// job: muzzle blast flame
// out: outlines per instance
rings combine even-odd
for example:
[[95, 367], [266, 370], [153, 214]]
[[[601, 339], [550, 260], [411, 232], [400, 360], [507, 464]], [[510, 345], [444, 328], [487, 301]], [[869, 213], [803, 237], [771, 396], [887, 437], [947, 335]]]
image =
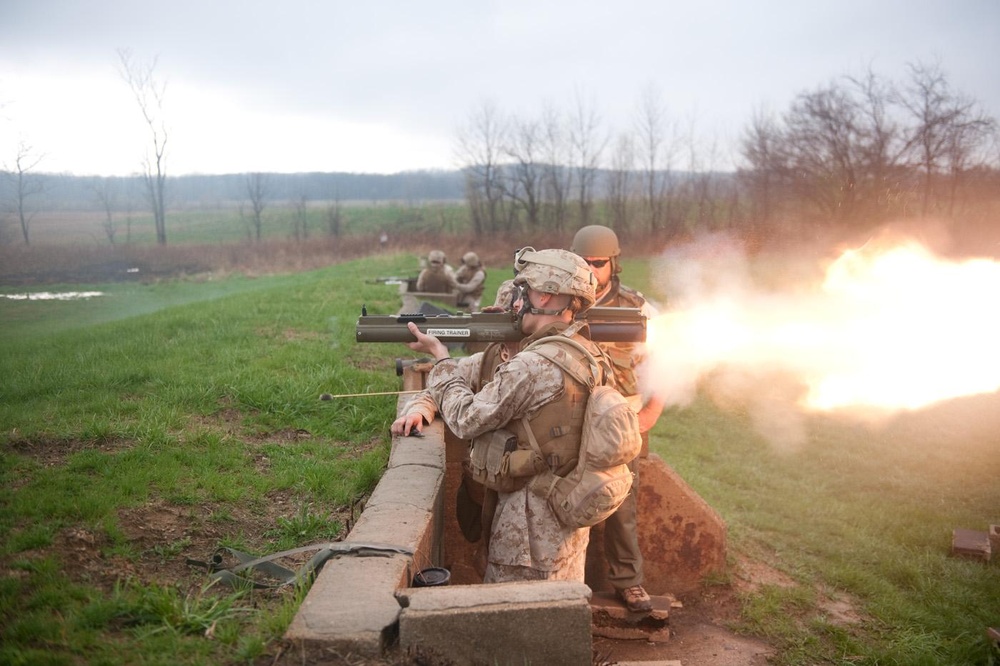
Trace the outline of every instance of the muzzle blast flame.
[[711, 373], [739, 373], [760, 378], [777, 373], [795, 378], [803, 387], [798, 405], [813, 412], [858, 408], [879, 413], [912, 410], [955, 397], [997, 391], [1000, 385], [1000, 263], [986, 259], [955, 261], [938, 258], [920, 244], [911, 241], [884, 248], [869, 246], [845, 252], [829, 265], [821, 285], [805, 290], [790, 285], [782, 291], [765, 292], [750, 288], [744, 261], [731, 250], [714, 255], [714, 266], [726, 268], [708, 276], [704, 267], [678, 256], [666, 257], [665, 269], [673, 278], [672, 309], [650, 321], [646, 345], [653, 371], [647, 374], [648, 386], [670, 404], [683, 404], [693, 398], [700, 380]]

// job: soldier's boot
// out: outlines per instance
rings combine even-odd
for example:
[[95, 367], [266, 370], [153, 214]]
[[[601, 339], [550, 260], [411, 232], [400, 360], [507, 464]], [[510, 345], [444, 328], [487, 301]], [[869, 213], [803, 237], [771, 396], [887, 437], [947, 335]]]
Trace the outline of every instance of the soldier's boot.
[[652, 610], [652, 604], [650, 596], [641, 585], [636, 585], [618, 591], [619, 595], [625, 603], [629, 611], [636, 612], [648, 612]]

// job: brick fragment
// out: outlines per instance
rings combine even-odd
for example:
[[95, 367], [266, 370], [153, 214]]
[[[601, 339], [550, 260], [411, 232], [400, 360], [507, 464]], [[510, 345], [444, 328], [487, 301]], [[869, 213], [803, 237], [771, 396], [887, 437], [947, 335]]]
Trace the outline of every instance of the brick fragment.
[[989, 534], [985, 532], [961, 528], [953, 529], [953, 534], [951, 554], [956, 557], [972, 559], [985, 562], [989, 562], [991, 558], [991, 547]]

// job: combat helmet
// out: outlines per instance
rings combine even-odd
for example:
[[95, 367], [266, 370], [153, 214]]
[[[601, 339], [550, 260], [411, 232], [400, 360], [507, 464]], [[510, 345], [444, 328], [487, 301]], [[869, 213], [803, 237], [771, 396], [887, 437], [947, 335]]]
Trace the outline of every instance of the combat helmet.
[[428, 255], [428, 262], [432, 265], [444, 265], [446, 262], [446, 256], [444, 252], [440, 250], [432, 250]]
[[462, 256], [462, 263], [467, 266], [471, 268], [478, 268], [480, 265], [480, 260], [477, 254], [473, 251], [469, 251]]
[[621, 252], [618, 237], [612, 229], [602, 225], [587, 225], [579, 229], [575, 235], [571, 247], [572, 252], [582, 257], [607, 257], [611, 259], [613, 273], [619, 273], [621, 268], [618, 258]]
[[514, 268], [516, 275], [513, 282], [515, 286], [526, 285], [532, 289], [544, 293], [569, 295], [580, 299], [581, 306], [576, 311], [581, 312], [593, 306], [596, 301], [597, 281], [581, 257], [569, 251], [560, 249], [549, 249], [538, 251], [531, 247], [521, 248], [515, 257]]

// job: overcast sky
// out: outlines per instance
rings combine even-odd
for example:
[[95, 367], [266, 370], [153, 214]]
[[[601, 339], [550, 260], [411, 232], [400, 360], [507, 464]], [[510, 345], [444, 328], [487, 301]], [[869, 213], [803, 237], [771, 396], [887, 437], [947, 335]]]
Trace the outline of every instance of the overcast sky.
[[846, 74], [863, 74], [869, 67], [884, 77], [903, 80], [908, 62], [940, 63], [954, 90], [978, 99], [988, 113], [1000, 119], [1000, 0], [555, 0], [431, 0], [305, 1], [207, 0], [142, 3], [131, 0], [0, 0], [0, 164], [10, 167], [20, 141], [44, 157], [38, 170], [84, 174], [125, 174], [139, 170], [148, 135], [134, 100], [119, 73], [118, 49], [129, 49], [136, 61], [157, 62], [155, 76], [166, 84], [165, 115], [169, 127], [168, 170], [169, 174], [322, 171], [380, 172], [455, 167], [455, 137], [474, 109], [488, 101], [523, 118], [538, 116], [546, 105], [568, 113], [580, 99], [595, 108], [607, 133], [629, 130], [644, 90], [657, 91], [670, 119], [692, 129], [702, 142], [716, 141], [724, 155], [757, 108], [782, 113], [796, 95]]

